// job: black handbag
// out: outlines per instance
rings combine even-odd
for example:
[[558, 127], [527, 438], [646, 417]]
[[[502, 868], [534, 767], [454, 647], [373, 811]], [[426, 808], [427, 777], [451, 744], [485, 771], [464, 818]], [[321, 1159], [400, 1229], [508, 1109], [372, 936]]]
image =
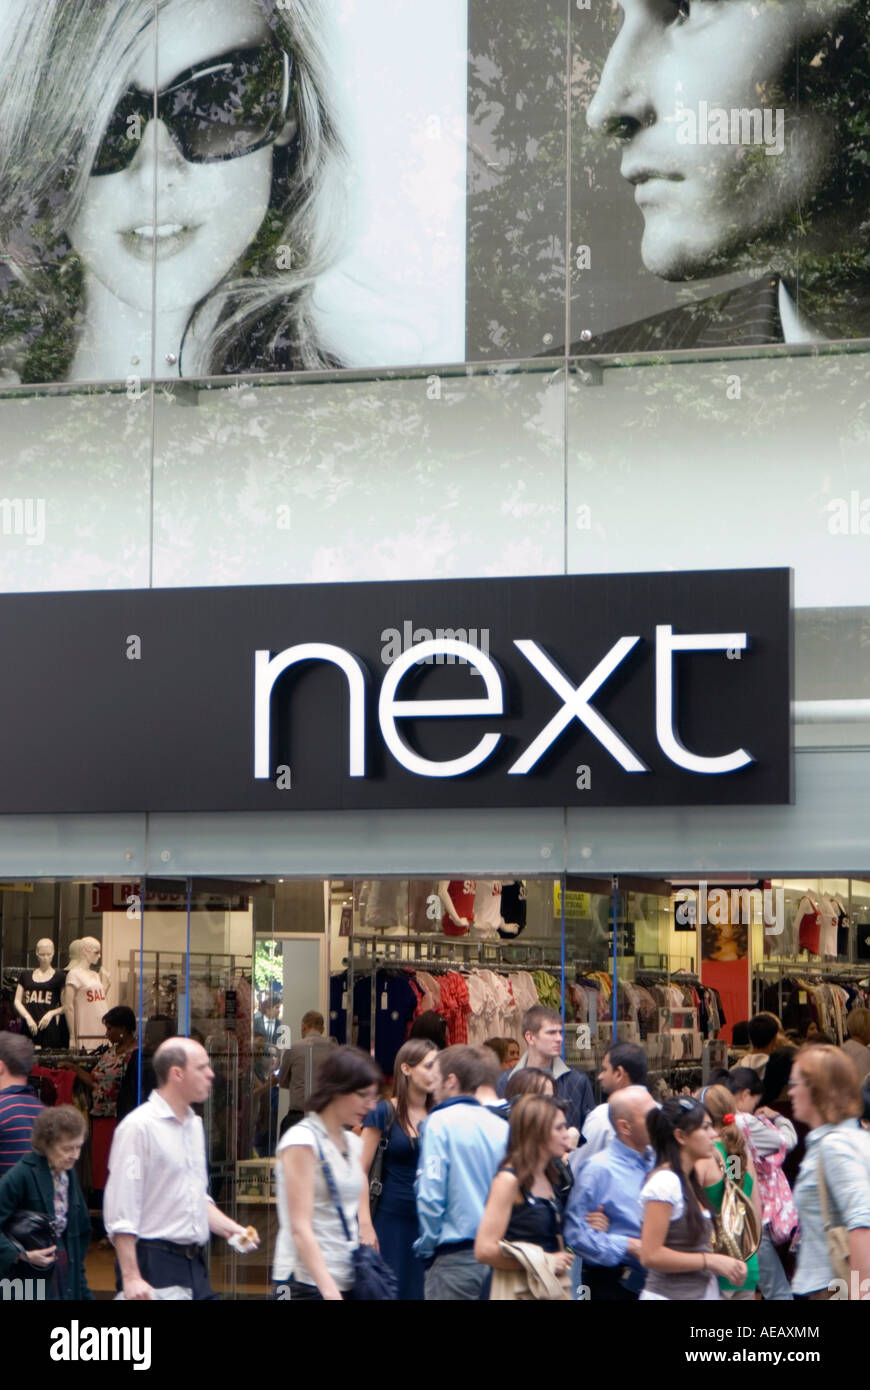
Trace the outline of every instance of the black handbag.
[[373, 1220], [377, 1210], [383, 1188], [382, 1178], [384, 1158], [389, 1142], [391, 1131], [396, 1118], [396, 1108], [388, 1101], [390, 1116], [386, 1129], [381, 1132], [379, 1140], [369, 1172], [369, 1195], [370, 1213]]
[[[55, 1222], [44, 1213], [30, 1210], [19, 1210], [12, 1215], [4, 1227], [4, 1234], [22, 1253], [30, 1251], [46, 1249], [56, 1244]], [[50, 1267], [41, 1267], [38, 1272], [43, 1277]]]
[[374, 1248], [359, 1244], [355, 1245], [344, 1214], [330, 1166], [323, 1153], [318, 1139], [318, 1153], [329, 1192], [342, 1224], [346, 1240], [352, 1247], [352, 1257], [354, 1276], [353, 1296], [356, 1301], [395, 1301], [398, 1296], [398, 1281], [393, 1271]]

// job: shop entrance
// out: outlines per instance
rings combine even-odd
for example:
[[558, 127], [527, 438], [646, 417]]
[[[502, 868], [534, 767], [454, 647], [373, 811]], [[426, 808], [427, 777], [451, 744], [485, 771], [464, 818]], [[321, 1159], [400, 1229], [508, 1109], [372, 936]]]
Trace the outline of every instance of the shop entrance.
[[[99, 1224], [108, 1155], [115, 1125], [153, 1086], [152, 1056], [163, 1039], [181, 1033], [202, 1042], [216, 1077], [203, 1113], [212, 1195], [224, 1211], [261, 1232], [261, 1248], [254, 1256], [238, 1256], [217, 1238], [210, 1243], [211, 1283], [226, 1298], [266, 1296], [277, 1226], [273, 1156], [282, 1124], [310, 1087], [311, 1075], [293, 1073], [291, 1050], [301, 1039], [304, 1015], [322, 1016], [324, 1037], [369, 1050], [389, 1079], [397, 1051], [422, 1013], [434, 1014], [447, 1042], [497, 1042], [522, 1047], [522, 1015], [532, 1003], [546, 1002], [564, 1017], [564, 1060], [595, 1080], [613, 1039], [643, 1046], [656, 1093], [697, 1089], [715, 1067], [737, 1060], [735, 1028], [760, 1009], [772, 1011], [795, 1042], [809, 1034], [843, 1044], [849, 1008], [867, 1002], [870, 979], [870, 877], [582, 877], [467, 877], [456, 874], [438, 879], [361, 878], [10, 882], [0, 887], [0, 1028], [31, 1036], [37, 1053], [32, 1082], [47, 1105], [72, 1101], [88, 1116], [88, 1140], [77, 1171], [92, 1214], [93, 1234], [87, 1265], [89, 1283], [100, 1298], [114, 1294], [113, 1253]], [[133, 1030], [119, 1056], [101, 1021], [107, 1010], [128, 1009]]]

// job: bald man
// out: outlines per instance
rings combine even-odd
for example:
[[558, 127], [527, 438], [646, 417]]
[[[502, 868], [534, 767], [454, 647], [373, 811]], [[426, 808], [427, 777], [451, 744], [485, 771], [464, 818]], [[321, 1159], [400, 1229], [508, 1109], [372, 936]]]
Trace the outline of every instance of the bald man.
[[[646, 1116], [656, 1103], [644, 1086], [630, 1086], [616, 1092], [609, 1101], [608, 1112], [614, 1135], [609, 1145], [591, 1158], [577, 1170], [565, 1213], [565, 1241], [583, 1260], [583, 1280], [591, 1300], [635, 1301], [642, 1290], [645, 1274], [640, 1262], [640, 1190], [655, 1161], [649, 1145]], [[609, 1222], [607, 1231], [596, 1230], [588, 1219], [603, 1212]]]
[[203, 1122], [191, 1107], [207, 1100], [214, 1077], [205, 1048], [190, 1039], [175, 1037], [163, 1042], [152, 1059], [158, 1088], [120, 1123], [114, 1135], [109, 1162], [109, 1175], [104, 1198], [104, 1224], [117, 1256], [117, 1286], [128, 1300], [149, 1300], [157, 1289], [180, 1286], [189, 1289], [194, 1300], [216, 1299], [210, 1285], [205, 1260], [210, 1233], [241, 1242], [237, 1248], [252, 1250], [260, 1243], [257, 1237], [246, 1238], [246, 1229], [220, 1212], [209, 1195]]

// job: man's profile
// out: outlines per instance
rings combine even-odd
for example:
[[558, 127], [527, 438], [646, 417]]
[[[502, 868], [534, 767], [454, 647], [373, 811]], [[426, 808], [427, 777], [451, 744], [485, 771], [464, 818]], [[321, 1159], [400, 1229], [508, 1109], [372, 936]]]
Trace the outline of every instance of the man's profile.
[[618, 0], [622, 23], [612, 43], [586, 117], [591, 131], [619, 142], [622, 176], [631, 186], [644, 223], [640, 256], [649, 272], [670, 282], [689, 282], [737, 272], [747, 275], [746, 285], [608, 332], [571, 348], [584, 353], [654, 350], [774, 342], [801, 342], [870, 336], [870, 257], [862, 231], [870, 211], [870, 167], [861, 133], [867, 117], [870, 6], [863, 0]]

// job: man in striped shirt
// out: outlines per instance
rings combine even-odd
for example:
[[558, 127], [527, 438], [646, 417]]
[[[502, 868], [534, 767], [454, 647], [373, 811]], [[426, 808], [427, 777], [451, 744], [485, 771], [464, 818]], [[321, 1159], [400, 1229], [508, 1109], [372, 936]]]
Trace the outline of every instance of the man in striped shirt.
[[29, 1038], [4, 1031], [0, 1036], [0, 1178], [30, 1151], [30, 1135], [36, 1116], [44, 1107], [27, 1083], [33, 1065], [34, 1048]]

